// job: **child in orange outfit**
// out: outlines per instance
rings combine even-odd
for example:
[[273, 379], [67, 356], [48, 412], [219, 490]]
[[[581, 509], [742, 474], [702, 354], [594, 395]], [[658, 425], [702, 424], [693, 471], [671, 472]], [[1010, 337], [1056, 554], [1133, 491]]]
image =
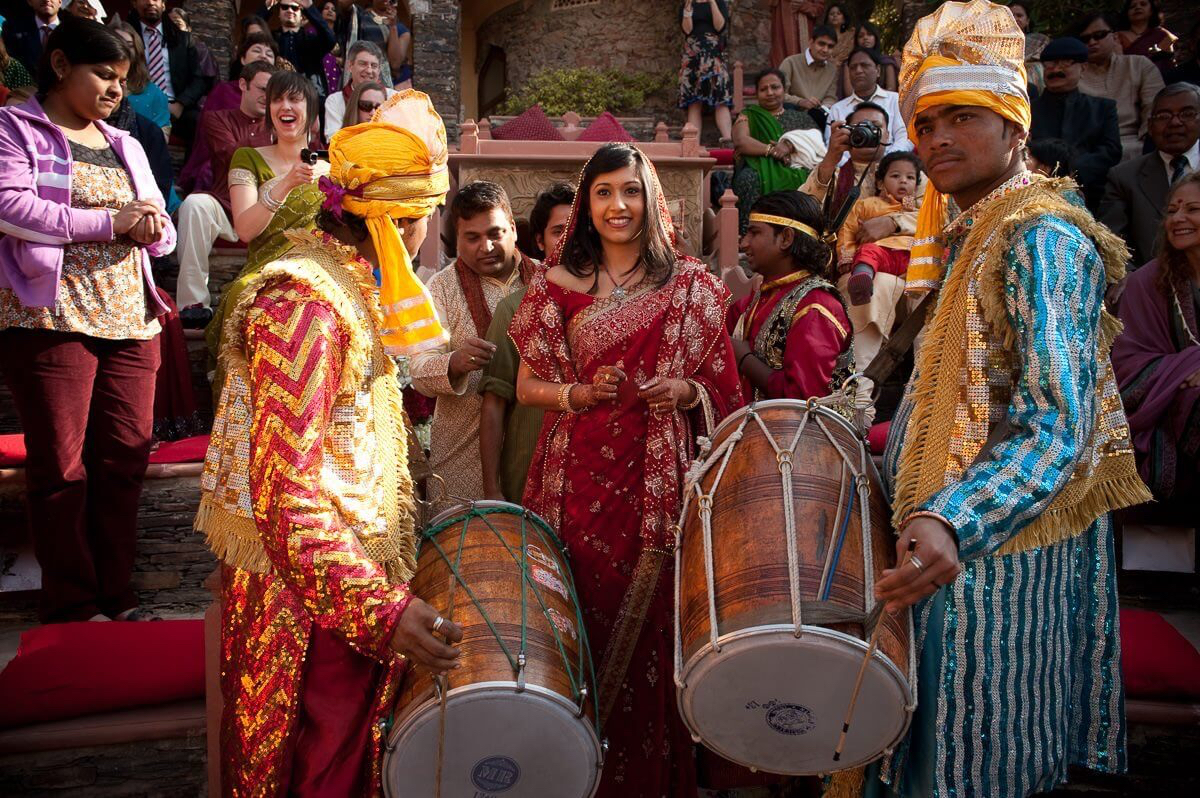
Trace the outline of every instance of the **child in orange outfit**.
[[920, 160], [912, 152], [898, 151], [885, 156], [877, 169], [876, 184], [879, 188], [878, 195], [859, 199], [851, 210], [838, 235], [838, 246], [840, 270], [844, 274], [848, 272], [847, 290], [851, 305], [864, 305], [871, 301], [875, 288], [876, 274], [885, 274], [903, 279], [907, 271], [913, 235], [895, 234], [858, 246], [856, 240], [859, 229], [863, 221], [904, 211], [913, 211], [919, 207], [920, 199], [917, 192], [921, 177]]

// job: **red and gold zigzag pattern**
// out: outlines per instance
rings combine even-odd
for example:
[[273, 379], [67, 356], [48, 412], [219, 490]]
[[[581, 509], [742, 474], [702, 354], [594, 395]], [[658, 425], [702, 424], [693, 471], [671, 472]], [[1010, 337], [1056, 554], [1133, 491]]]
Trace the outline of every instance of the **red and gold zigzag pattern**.
[[[300, 282], [282, 282], [261, 292], [248, 316], [246, 342], [251, 384], [254, 393], [250, 460], [251, 490], [256, 524], [273, 568], [273, 574], [254, 574], [227, 566], [223, 570], [223, 692], [227, 703], [222, 726], [224, 794], [242, 796], [272, 796], [285, 791], [301, 690], [320, 687], [302, 685], [303, 662], [313, 622], [339, 633], [359, 652], [385, 663], [394, 678], [402, 666], [388, 646], [392, 630], [410, 597], [406, 590], [390, 583], [383, 568], [367, 556], [353, 530], [348, 529], [320, 485], [326, 430], [338, 388], [348, 335], [335, 311]], [[379, 696], [374, 715], [360, 722], [375, 723], [389, 707], [396, 684], [390, 677], [378, 685], [363, 685]], [[373, 785], [378, 789], [379, 734], [373, 734], [377, 749], [369, 759]]]

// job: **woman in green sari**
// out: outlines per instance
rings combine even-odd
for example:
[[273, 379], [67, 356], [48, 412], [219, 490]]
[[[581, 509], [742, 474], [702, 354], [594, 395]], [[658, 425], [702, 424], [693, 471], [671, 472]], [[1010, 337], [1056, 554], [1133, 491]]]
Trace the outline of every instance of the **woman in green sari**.
[[[327, 162], [309, 165], [300, 160], [300, 151], [308, 145], [310, 121], [317, 118], [318, 102], [314, 86], [297, 72], [281, 72], [274, 75], [267, 86], [267, 120], [276, 142], [267, 147], [237, 149], [231, 161], [229, 183], [234, 227], [240, 239], [248, 244], [246, 265], [235, 280], [223, 288], [220, 305], [205, 331], [211, 366], [215, 365], [223, 336], [223, 322], [249, 281], [262, 267], [284, 255], [293, 245], [286, 235], [289, 230], [312, 229], [324, 196], [315, 181], [330, 168]], [[217, 374], [213, 381], [214, 391], [219, 395], [222, 375]]]
[[749, 209], [759, 197], [777, 191], [798, 189], [806, 180], [810, 170], [793, 168], [787, 164], [794, 148], [788, 143], [779, 141], [789, 131], [816, 129], [817, 125], [807, 112], [784, 107], [785, 91], [783, 73], [772, 68], [761, 73], [756, 78], [757, 104], [746, 107], [734, 124], [733, 133], [736, 161], [732, 187], [738, 198], [740, 232], [744, 232], [748, 224]]

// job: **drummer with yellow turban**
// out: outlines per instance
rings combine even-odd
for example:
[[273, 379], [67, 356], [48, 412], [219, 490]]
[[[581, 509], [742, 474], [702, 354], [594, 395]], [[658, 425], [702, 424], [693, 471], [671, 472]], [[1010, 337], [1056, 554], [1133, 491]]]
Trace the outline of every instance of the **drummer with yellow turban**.
[[409, 354], [440, 345], [445, 336], [423, 287], [414, 275], [410, 256], [425, 235], [425, 220], [447, 192], [445, 129], [425, 94], [408, 90], [388, 100], [371, 122], [341, 130], [330, 143], [330, 176], [319, 183], [326, 197], [318, 222], [325, 231], [294, 230], [292, 249], [251, 276], [226, 317], [219, 359], [225, 375], [202, 479], [202, 500], [196, 523], [220, 561], [222, 725], [220, 739], [223, 796], [373, 796], [381, 793], [380, 771], [384, 726], [407, 658], [438, 672], [454, 667], [460, 631], [407, 589], [414, 566], [414, 494], [409, 473], [399, 385], [391, 354]]
[[[1008, 8], [983, 0], [945, 3], [919, 22], [903, 53], [899, 107], [931, 182], [920, 215], [906, 287], [916, 297], [934, 294], [910, 383], [892, 424], [884, 466], [892, 487], [898, 563], [876, 586], [876, 597], [893, 611], [912, 611], [917, 649], [915, 711], [907, 740], [882, 762], [879, 775], [897, 795], [1021, 798], [1065, 783], [1072, 764], [1112, 773], [1125, 769], [1126, 755], [1111, 511], [1150, 499], [1136, 472], [1127, 425], [1108, 357], [1119, 326], [1103, 305], [1106, 285], [1122, 277], [1125, 245], [1089, 215], [1073, 181], [1044, 179], [1025, 170], [1023, 152], [1030, 121], [1021, 31]], [[869, 793], [884, 788], [873, 778]]]

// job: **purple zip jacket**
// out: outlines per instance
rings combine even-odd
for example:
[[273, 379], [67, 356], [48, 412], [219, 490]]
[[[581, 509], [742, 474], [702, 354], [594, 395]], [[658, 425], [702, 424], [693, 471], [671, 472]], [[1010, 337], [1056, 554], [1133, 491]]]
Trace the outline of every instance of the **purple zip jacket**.
[[[77, 209], [71, 207], [71, 154], [68, 140], [61, 130], [48, 119], [35, 97], [20, 105], [0, 108], [0, 287], [11, 288], [25, 307], [55, 307], [62, 270], [64, 244], [112, 241], [112, 215], [105, 209]], [[164, 209], [165, 205], [141, 145], [127, 133], [100, 122], [96, 123], [129, 173], [136, 198], [155, 201]], [[176, 246], [176, 230], [164, 211], [163, 235], [157, 244], [140, 248], [148, 300], [153, 303], [155, 316], [169, 312], [155, 290], [149, 257], [169, 254]]]

